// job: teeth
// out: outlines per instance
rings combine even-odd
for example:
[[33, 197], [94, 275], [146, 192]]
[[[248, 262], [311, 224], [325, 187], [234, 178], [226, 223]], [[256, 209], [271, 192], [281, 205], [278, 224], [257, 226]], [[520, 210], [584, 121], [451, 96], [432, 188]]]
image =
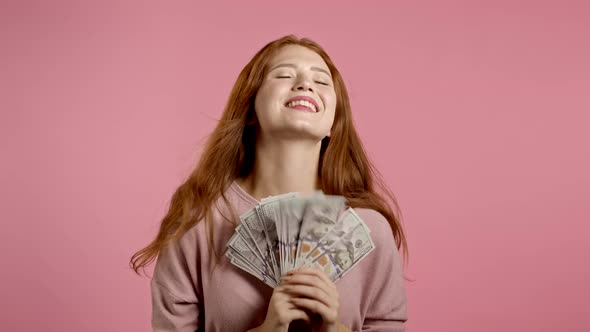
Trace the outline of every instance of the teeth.
[[299, 105], [305, 106], [311, 109], [315, 112], [317, 112], [317, 110], [315, 106], [311, 103], [307, 101], [303, 100], [297, 100], [287, 104], [287, 107], [293, 107]]

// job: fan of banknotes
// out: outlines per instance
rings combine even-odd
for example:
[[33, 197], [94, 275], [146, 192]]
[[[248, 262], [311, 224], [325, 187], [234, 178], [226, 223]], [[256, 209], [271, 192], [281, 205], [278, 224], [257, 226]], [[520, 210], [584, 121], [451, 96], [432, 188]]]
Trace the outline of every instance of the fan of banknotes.
[[332, 281], [338, 280], [375, 248], [370, 235], [370, 230], [353, 209], [345, 206], [345, 198], [341, 196], [326, 195], [319, 191], [313, 194], [304, 196], [298, 193], [291, 193], [265, 198], [255, 207], [240, 216], [240, 223], [228, 243], [226, 254], [232, 264], [253, 275], [273, 288], [280, 284], [280, 278], [291, 270], [302, 267], [316, 267], [326, 272]]

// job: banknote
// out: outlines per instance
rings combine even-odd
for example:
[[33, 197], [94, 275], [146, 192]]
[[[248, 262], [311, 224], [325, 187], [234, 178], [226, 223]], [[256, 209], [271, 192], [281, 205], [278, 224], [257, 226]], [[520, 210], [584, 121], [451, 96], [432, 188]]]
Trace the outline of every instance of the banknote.
[[281, 274], [279, 262], [280, 262], [279, 251], [280, 251], [279, 244], [279, 240], [277, 230], [277, 221], [279, 218], [280, 210], [279, 205], [282, 200], [290, 200], [296, 197], [298, 193], [289, 193], [275, 196], [271, 196], [262, 200], [258, 206], [255, 207], [263, 226], [265, 233], [270, 258], [272, 263], [275, 268], [275, 275], [279, 281]]
[[258, 256], [255, 247], [248, 243], [252, 238], [245, 238], [237, 231], [230, 239], [228, 243], [228, 247], [234, 251], [229, 253], [230, 255], [234, 253], [239, 255], [246, 261], [249, 266], [251, 266], [261, 273], [262, 276], [274, 275], [274, 271], [266, 264], [262, 258]]
[[340, 214], [336, 223], [320, 240], [315, 243], [308, 243], [309, 246], [313, 246], [308, 251], [301, 253], [301, 256], [298, 256], [298, 267], [306, 263], [307, 261], [312, 260], [317, 257], [328, 248], [341, 239], [346, 234], [351, 232], [355, 227], [364, 222], [352, 208], [348, 208], [344, 212]]
[[245, 227], [257, 249], [260, 256], [265, 263], [269, 270], [273, 271], [272, 273], [276, 276], [279, 272], [275, 266], [274, 261], [272, 258], [268, 237], [262, 221], [259, 216], [257, 208], [254, 208], [249, 210], [240, 216], [241, 224]]
[[345, 205], [345, 197], [329, 195], [317, 194], [308, 198], [300, 230], [295, 259], [296, 268], [302, 264], [301, 259], [307, 256], [311, 251], [319, 242], [335, 225], [338, 219], [338, 215], [343, 209]]
[[281, 262], [280, 266], [281, 270], [281, 275], [285, 275], [289, 271], [294, 268], [295, 262], [297, 242], [299, 238], [299, 232], [307, 202], [307, 198], [300, 196], [296, 196], [289, 199], [284, 199], [279, 202], [279, 210], [277, 224], [277, 231], [279, 235], [279, 242], [281, 257]]
[[321, 269], [329, 276], [331, 280], [338, 280], [364, 257], [374, 249], [374, 244], [370, 236], [370, 232], [367, 226], [363, 223], [358, 223], [349, 233], [345, 234], [333, 244], [323, 250], [318, 257], [313, 258], [308, 265]]
[[249, 248], [251, 248], [259, 259], [263, 261], [264, 261], [263, 257], [256, 243], [252, 234], [244, 224], [239, 224], [235, 229], [235, 234], [238, 234], [245, 241]]
[[226, 256], [231, 264], [254, 276], [271, 287], [279, 286], [281, 276], [293, 269], [304, 266], [310, 266], [323, 270], [334, 281], [341, 278], [374, 249], [375, 245], [370, 236], [370, 230], [354, 209], [346, 206], [346, 200], [343, 196], [327, 195], [320, 191], [311, 194], [289, 193], [265, 198], [258, 204], [240, 215], [240, 222], [227, 244]]
[[239, 267], [243, 270], [249, 273], [267, 284], [272, 287], [276, 287], [278, 285], [274, 277], [274, 275], [265, 273], [261, 271], [255, 266], [244, 256], [234, 249], [228, 248], [226, 255], [230, 260], [232, 264]]

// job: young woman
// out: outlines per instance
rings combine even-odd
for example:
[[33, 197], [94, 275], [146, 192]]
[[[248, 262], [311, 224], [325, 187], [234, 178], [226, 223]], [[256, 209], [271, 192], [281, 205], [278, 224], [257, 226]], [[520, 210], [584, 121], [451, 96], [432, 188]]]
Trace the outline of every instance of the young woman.
[[[233, 88], [219, 123], [211, 135], [197, 167], [173, 195], [168, 213], [163, 220], [156, 238], [146, 247], [132, 256], [130, 264], [136, 272], [157, 259], [151, 283], [152, 301], [152, 326], [155, 331], [382, 331], [404, 331], [407, 318], [401, 251], [407, 256], [407, 246], [400, 218], [389, 204], [398, 205], [394, 196], [386, 187], [369, 161], [353, 125], [350, 103], [343, 79], [326, 52], [312, 40], [289, 35], [271, 42], [261, 49], [241, 72]], [[341, 279], [334, 283], [322, 271], [308, 268], [294, 271], [283, 278], [281, 285], [273, 289], [254, 277], [231, 264], [223, 254], [241, 214], [255, 206], [263, 198], [290, 192], [311, 193], [318, 190], [326, 194], [344, 196], [370, 229], [375, 249]]]

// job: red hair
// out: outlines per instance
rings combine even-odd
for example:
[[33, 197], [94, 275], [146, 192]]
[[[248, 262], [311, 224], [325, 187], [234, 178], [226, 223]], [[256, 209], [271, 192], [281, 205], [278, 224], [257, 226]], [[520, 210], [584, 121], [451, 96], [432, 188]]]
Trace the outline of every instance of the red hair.
[[[401, 222], [401, 212], [395, 197], [383, 181], [380, 175], [369, 160], [353, 124], [350, 102], [343, 78], [326, 52], [315, 42], [307, 38], [300, 39], [292, 35], [288, 35], [271, 42], [260, 49], [240, 73], [232, 89], [220, 121], [209, 137], [197, 166], [172, 196], [168, 212], [162, 220], [157, 236], [149, 245], [137, 252], [131, 257], [130, 266], [136, 272], [154, 261], [164, 246], [171, 241], [177, 241], [198, 222], [211, 218], [214, 203], [220, 198], [226, 198], [222, 195], [235, 179], [248, 176], [253, 168], [257, 125], [255, 121], [254, 100], [259, 89], [263, 82], [269, 61], [280, 48], [289, 45], [300, 45], [312, 50], [321, 56], [329, 68], [333, 79], [337, 102], [331, 136], [323, 138], [318, 173], [321, 190], [326, 194], [343, 196], [347, 198], [347, 204], [354, 208], [367, 208], [375, 210], [382, 214], [388, 221], [398, 249], [403, 253], [404, 263], [408, 260], [407, 242]], [[207, 227], [209, 242], [213, 241], [212, 227]]]

